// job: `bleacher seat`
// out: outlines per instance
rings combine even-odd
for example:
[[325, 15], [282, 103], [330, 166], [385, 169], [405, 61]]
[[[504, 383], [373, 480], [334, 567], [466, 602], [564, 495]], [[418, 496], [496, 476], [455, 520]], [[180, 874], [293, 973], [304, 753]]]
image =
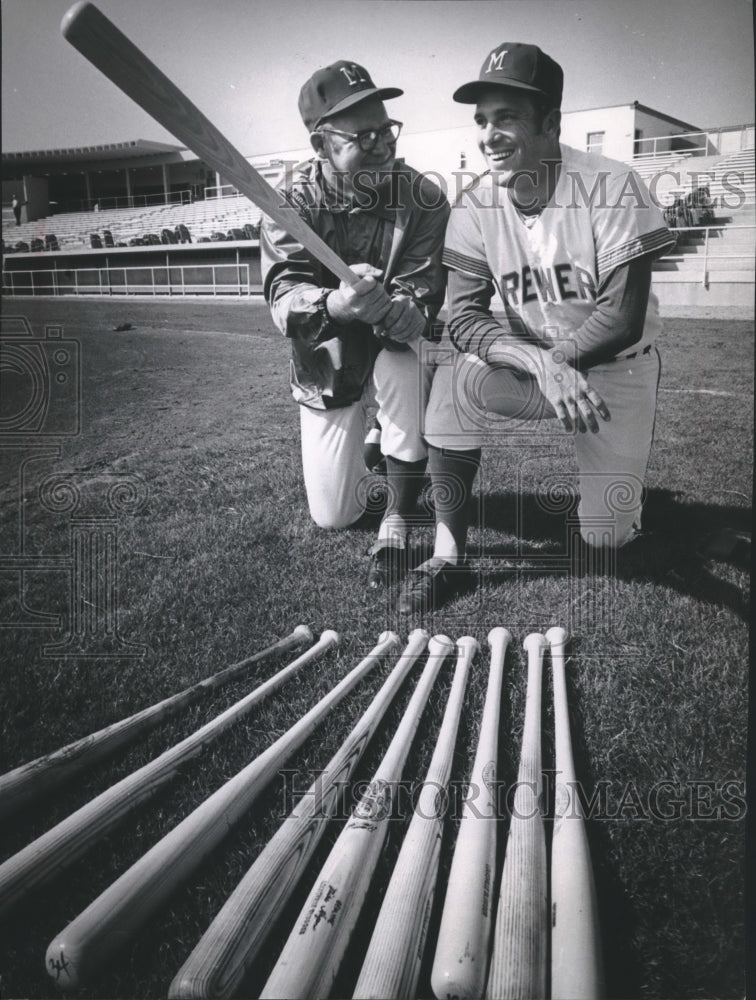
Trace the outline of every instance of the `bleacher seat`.
[[102, 234], [105, 247], [110, 248], [114, 247], [114, 241], [112, 233], [109, 229], [104, 229]]
[[103, 249], [103, 244], [99, 234], [95, 233], [90, 233], [90, 247], [94, 249]]

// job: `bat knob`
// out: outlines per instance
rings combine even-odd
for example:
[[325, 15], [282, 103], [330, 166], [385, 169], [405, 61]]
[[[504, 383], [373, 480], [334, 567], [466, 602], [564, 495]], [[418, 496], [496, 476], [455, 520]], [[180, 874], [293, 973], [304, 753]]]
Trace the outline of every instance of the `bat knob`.
[[541, 633], [534, 632], [529, 634], [525, 639], [523, 643], [523, 649], [529, 653], [544, 650], [547, 645], [546, 637]]
[[338, 645], [340, 638], [339, 634], [334, 629], [326, 629], [321, 634], [320, 641], [324, 643], [328, 643], [331, 645]]
[[469, 635], [465, 635], [458, 638], [456, 644], [458, 648], [473, 655], [480, 651], [480, 646], [477, 640], [473, 637]]
[[545, 637], [548, 643], [552, 646], [565, 646], [568, 640], [568, 634], [566, 630], [559, 626], [553, 626], [545, 633]]
[[429, 655], [443, 656], [447, 656], [454, 650], [454, 643], [449, 637], [443, 634], [435, 634], [429, 641], [428, 647]]
[[400, 638], [398, 634], [391, 630], [387, 630], [380, 633], [378, 640], [379, 644], [389, 643], [393, 646], [400, 644]]
[[305, 641], [312, 641], [314, 637], [310, 628], [304, 624], [300, 624], [295, 627], [292, 633], [293, 636], [300, 638]]
[[423, 638], [427, 641], [431, 637], [428, 631], [422, 628], [416, 628], [409, 634], [408, 639], [409, 642], [413, 642]]
[[512, 636], [510, 631], [506, 628], [501, 626], [493, 627], [488, 633], [487, 638], [488, 646], [492, 646], [496, 643], [507, 645], [511, 642]]

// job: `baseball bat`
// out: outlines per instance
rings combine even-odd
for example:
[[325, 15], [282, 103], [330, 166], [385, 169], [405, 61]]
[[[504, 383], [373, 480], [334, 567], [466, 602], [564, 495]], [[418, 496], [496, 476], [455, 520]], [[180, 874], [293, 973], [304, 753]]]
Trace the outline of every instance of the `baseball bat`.
[[546, 997], [548, 969], [548, 889], [545, 832], [541, 808], [542, 781], [541, 770], [541, 701], [543, 657], [548, 642], [539, 632], [526, 636], [523, 646], [528, 656], [528, 666], [525, 711], [520, 761], [503, 868], [486, 996], [492, 1000], [528, 1000]]
[[425, 630], [416, 629], [409, 637], [407, 646], [377, 695], [330, 762], [267, 844], [226, 902], [171, 983], [168, 995], [170, 999], [209, 998], [224, 1000], [234, 994], [257, 955], [267, 935], [297, 885], [342, 797], [342, 793], [393, 698], [427, 644], [429, 636]]
[[565, 674], [565, 649], [568, 634], [563, 628], [554, 627], [545, 632], [551, 651], [554, 698], [556, 787], [555, 791], [554, 824], [551, 851], [551, 989], [552, 1000], [569, 1000], [578, 996], [584, 1000], [597, 1000], [604, 995], [604, 980], [598, 907], [583, 807], [578, 793], [571, 741]]
[[93, 978], [114, 952], [123, 945], [162, 902], [187, 878], [249, 808], [256, 797], [276, 774], [280, 766], [310, 735], [326, 715], [400, 641], [395, 632], [383, 632], [375, 648], [289, 730], [202, 803], [107, 888], [50, 943], [45, 957], [48, 972], [64, 990], [75, 989]]
[[307, 224], [282, 195], [273, 188], [217, 128], [115, 25], [92, 4], [84, 0], [73, 5], [64, 16], [61, 25], [61, 33], [75, 48], [139, 106], [196, 154], [200, 160], [217, 172], [292, 236], [317, 260], [342, 281], [352, 284], [359, 279], [346, 264]]
[[469, 635], [457, 639], [457, 660], [452, 686], [432, 759], [387, 889], [353, 995], [357, 1000], [399, 1000], [415, 996], [420, 972], [437, 879], [448, 785], [459, 723], [470, 665], [479, 648], [478, 642]]
[[306, 664], [311, 662], [339, 641], [337, 633], [326, 629], [317, 643], [287, 666], [191, 735], [101, 793], [0, 865], [0, 913], [5, 911], [31, 889], [43, 883], [70, 865], [103, 835], [113, 829], [122, 818], [177, 775], [181, 766], [201, 752], [205, 746], [246, 714], [258, 703]]
[[506, 628], [496, 627], [488, 633], [491, 656], [488, 684], [468, 793], [464, 803], [448, 880], [431, 975], [431, 985], [437, 1000], [445, 1000], [482, 997], [485, 989], [492, 916], [493, 880], [495, 876], [497, 811], [496, 785], [501, 692], [504, 662], [511, 635]]
[[443, 661], [455, 647], [446, 636], [434, 636], [429, 643], [428, 660], [390, 745], [377, 769], [368, 789], [355, 807], [324, 864], [261, 993], [261, 1000], [289, 998], [296, 1000], [328, 997], [363, 904], [384, 843], [393, 809], [396, 785], [399, 780], [424, 707]]
[[251, 666], [280, 653], [286, 652], [313, 639], [312, 632], [304, 625], [299, 625], [287, 636], [257, 653], [165, 699], [107, 727], [14, 769], [0, 776], [0, 822], [4, 821], [17, 810], [39, 798], [53, 787], [57, 787], [116, 751], [143, 736], [183, 709], [201, 699], [204, 694], [240, 676]]

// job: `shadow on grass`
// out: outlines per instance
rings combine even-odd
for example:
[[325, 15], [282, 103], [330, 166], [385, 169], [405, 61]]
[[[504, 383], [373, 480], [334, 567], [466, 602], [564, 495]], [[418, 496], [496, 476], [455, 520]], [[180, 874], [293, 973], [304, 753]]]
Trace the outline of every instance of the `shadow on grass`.
[[[745, 571], [751, 567], [751, 512], [741, 507], [684, 502], [676, 492], [655, 489], [648, 492], [643, 513], [643, 531], [637, 539], [616, 553], [616, 576], [618, 580], [648, 582], [674, 590], [682, 595], [729, 609], [745, 622], [749, 620], [748, 600], [741, 588], [717, 575], [716, 565], [726, 564]], [[563, 575], [567, 563], [572, 574], [583, 575], [588, 549], [581, 545], [582, 551], [570, 557], [568, 521], [574, 517], [574, 509], [555, 514], [545, 510], [534, 495], [489, 494], [482, 500], [479, 526], [514, 532], [511, 544], [471, 547], [468, 554], [483, 561], [482, 578], [492, 582], [501, 582], [507, 579], [516, 564], [541, 566], [543, 575]]]

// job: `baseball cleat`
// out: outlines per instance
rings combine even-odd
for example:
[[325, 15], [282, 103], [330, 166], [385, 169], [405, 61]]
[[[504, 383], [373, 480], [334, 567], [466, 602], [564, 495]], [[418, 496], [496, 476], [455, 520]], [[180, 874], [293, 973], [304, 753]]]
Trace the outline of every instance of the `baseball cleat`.
[[470, 578], [470, 570], [466, 564], [454, 564], [434, 556], [411, 571], [401, 589], [398, 600], [397, 608], [399, 613], [404, 615], [428, 613], [437, 609], [465, 588]]
[[384, 592], [403, 576], [407, 569], [408, 551], [407, 547], [383, 542], [376, 542], [369, 551], [370, 559], [367, 578], [367, 592], [378, 595]]

